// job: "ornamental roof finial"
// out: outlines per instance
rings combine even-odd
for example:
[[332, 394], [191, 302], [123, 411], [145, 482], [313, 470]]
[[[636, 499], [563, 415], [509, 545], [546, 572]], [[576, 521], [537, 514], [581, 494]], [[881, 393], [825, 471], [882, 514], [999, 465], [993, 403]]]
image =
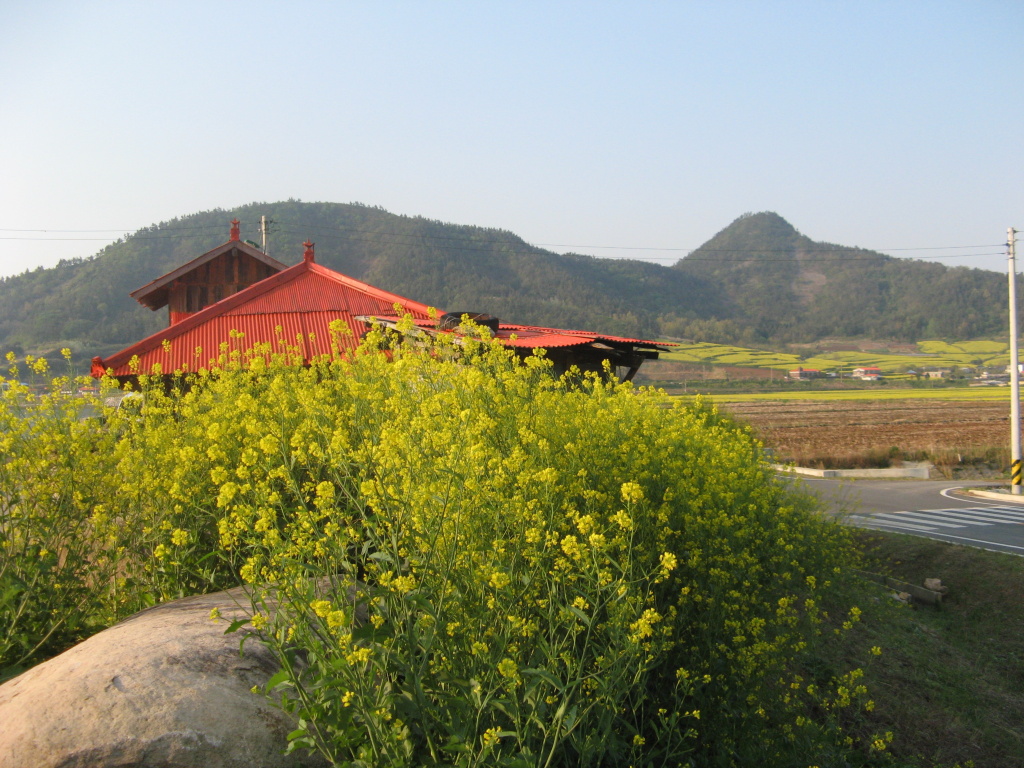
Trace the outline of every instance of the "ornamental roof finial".
[[231, 221], [230, 237], [229, 240], [232, 241], [240, 241], [240, 235], [239, 220], [236, 218]]
[[303, 244], [305, 248], [303, 256], [305, 262], [312, 263], [314, 262], [314, 252], [315, 244], [311, 242], [307, 239]]

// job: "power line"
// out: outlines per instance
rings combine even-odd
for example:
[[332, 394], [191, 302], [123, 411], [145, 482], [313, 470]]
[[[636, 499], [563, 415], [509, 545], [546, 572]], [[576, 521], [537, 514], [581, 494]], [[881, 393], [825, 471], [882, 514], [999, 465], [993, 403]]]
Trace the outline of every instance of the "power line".
[[[69, 233], [80, 232], [92, 233], [95, 232], [118, 232], [122, 233], [147, 231], [149, 227], [141, 229], [133, 228], [82, 229], [59, 229], [55, 228], [35, 229], [4, 228], [0, 227], [0, 231], [7, 232]], [[156, 227], [151, 229], [158, 229], [168, 231], [177, 231], [196, 230], [222, 228], [221, 225], [198, 225], [187, 227]]]
[[[774, 259], [754, 254], [791, 253], [795, 251], [801, 261], [823, 262], [830, 261], [868, 261], [888, 257], [883, 251], [909, 252], [914, 251], [964, 250], [978, 248], [1003, 248], [1005, 244], [990, 244], [872, 249], [873, 255], [861, 256], [839, 255], [838, 249], [860, 251], [869, 250], [853, 246], [826, 246], [798, 249], [729, 249], [602, 245], [562, 244], [545, 243], [529, 244], [514, 235], [507, 233], [529, 249], [503, 250], [508, 255], [536, 255], [544, 248], [550, 247], [687, 253], [730, 254], [742, 257], [725, 259], [694, 256], [682, 256], [683, 262], [705, 262], [730, 263], [757, 262], [766, 263], [788, 261], [792, 258]], [[417, 245], [436, 241], [465, 242], [466, 236], [449, 236], [344, 227], [334, 227], [309, 223], [296, 222], [280, 224], [280, 231], [301, 235], [335, 232], [346, 232], [364, 239], [371, 237], [405, 241], [406, 245]], [[0, 228], [0, 232], [51, 233], [84, 233], [115, 232], [134, 240], [157, 240], [187, 237], [201, 237], [203, 233], [221, 229], [222, 225], [210, 225], [144, 228], [126, 236], [128, 229], [30, 229]], [[25, 235], [0, 235], [0, 240], [37, 241], [109, 241], [110, 237], [40, 237]], [[913, 257], [918, 260], [1002, 256], [1004, 251], [993, 253], [963, 253]], [[445, 250], [479, 252], [490, 252], [494, 247], [448, 245]], [[647, 256], [628, 260], [643, 262], [680, 261], [677, 256]], [[831, 258], [807, 258], [816, 254], [838, 254]], [[200, 234], [183, 235], [178, 232], [191, 232]], [[482, 230], [504, 234], [501, 230]]]
[[[792, 249], [731, 249], [636, 246], [581, 244], [533, 243], [534, 247], [545, 248], [549, 247], [674, 252], [684, 252], [691, 253], [697, 250], [715, 253], [737, 253], [756, 252], [760, 253], [787, 252]], [[287, 230], [309, 229], [320, 231], [333, 231], [401, 237], [429, 240], [465, 241], [465, 236], [450, 236], [395, 232], [373, 229], [360, 229], [353, 227], [333, 227], [301, 222], [284, 224]], [[221, 229], [221, 224], [183, 227], [160, 227], [135, 230], [128, 228], [90, 229], [28, 229], [0, 228], [0, 232], [72, 233], [77, 232], [138, 232], [157, 231], [164, 232], [210, 230]], [[973, 248], [1005, 247], [1005, 243], [971, 245], [886, 248], [862, 248], [858, 246], [838, 246], [832, 245], [800, 250], [804, 252], [833, 251], [838, 247], [879, 252], [900, 251], [962, 250]], [[166, 237], [162, 235], [148, 235], [138, 234], [133, 237], [149, 239]], [[21, 238], [0, 236], [0, 239], [62, 239], [58, 238]], [[106, 238], [66, 238], [71, 239], [93, 240]], [[484, 231], [498, 232], [502, 230], [485, 229]]]
[[[692, 252], [696, 250], [727, 253], [734, 252], [748, 252], [752, 249], [737, 250], [729, 249], [709, 249], [705, 248], [693, 249], [666, 247], [615, 246], [567, 244], [537, 243], [535, 245], [547, 247], [638, 250], [669, 251], [683, 251]], [[999, 244], [988, 244], [974, 245], [904, 248], [890, 248], [862, 249], [857, 246], [838, 246], [841, 247], [865, 250], [886, 251], [948, 250], [952, 250], [972, 248], [984, 248], [1005, 246], [1004, 242]], [[786, 252], [791, 249], [756, 249], [760, 252]], [[835, 250], [836, 246], [824, 246], [820, 248], [803, 250]]]

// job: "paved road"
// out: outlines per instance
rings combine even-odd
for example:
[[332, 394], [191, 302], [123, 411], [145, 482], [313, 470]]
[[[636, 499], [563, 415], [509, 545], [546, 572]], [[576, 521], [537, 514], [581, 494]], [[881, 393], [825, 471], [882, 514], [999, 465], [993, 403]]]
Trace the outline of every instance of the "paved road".
[[[910, 534], [1024, 556], [1024, 495], [1020, 504], [968, 496], [959, 491], [960, 486], [948, 481], [882, 480], [837, 480], [802, 477], [798, 482], [819, 498], [827, 511], [841, 516], [848, 523], [862, 527]], [[987, 484], [972, 481], [968, 486], [976, 488]]]

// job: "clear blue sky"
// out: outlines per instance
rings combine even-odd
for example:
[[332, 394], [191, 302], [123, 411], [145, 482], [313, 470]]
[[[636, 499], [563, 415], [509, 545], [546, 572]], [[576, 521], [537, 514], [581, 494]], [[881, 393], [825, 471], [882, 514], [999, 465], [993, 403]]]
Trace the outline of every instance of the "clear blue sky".
[[[774, 210], [811, 238], [909, 256], [948, 255], [941, 262], [1004, 270], [1006, 227], [1024, 227], [1024, 2], [979, 0], [902, 2], [484, 2], [72, 2], [0, 0], [0, 276], [94, 252], [119, 235], [148, 225], [205, 209], [292, 198], [377, 205], [397, 213], [511, 230], [530, 242], [599, 255], [675, 260], [748, 211]], [[893, 250], [977, 245], [990, 247], [948, 251]]]

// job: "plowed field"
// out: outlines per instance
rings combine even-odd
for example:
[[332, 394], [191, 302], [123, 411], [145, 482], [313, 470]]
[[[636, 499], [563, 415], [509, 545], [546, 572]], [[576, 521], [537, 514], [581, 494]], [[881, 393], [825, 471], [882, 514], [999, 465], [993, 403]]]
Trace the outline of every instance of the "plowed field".
[[721, 408], [739, 420], [750, 424], [760, 438], [782, 458], [808, 461], [818, 457], [846, 458], [899, 452], [909, 458], [925, 453], [934, 458], [952, 453], [978, 456], [991, 449], [1009, 448], [1010, 435], [1008, 406], [1005, 402], [920, 400], [806, 401], [759, 401], [721, 404]]

